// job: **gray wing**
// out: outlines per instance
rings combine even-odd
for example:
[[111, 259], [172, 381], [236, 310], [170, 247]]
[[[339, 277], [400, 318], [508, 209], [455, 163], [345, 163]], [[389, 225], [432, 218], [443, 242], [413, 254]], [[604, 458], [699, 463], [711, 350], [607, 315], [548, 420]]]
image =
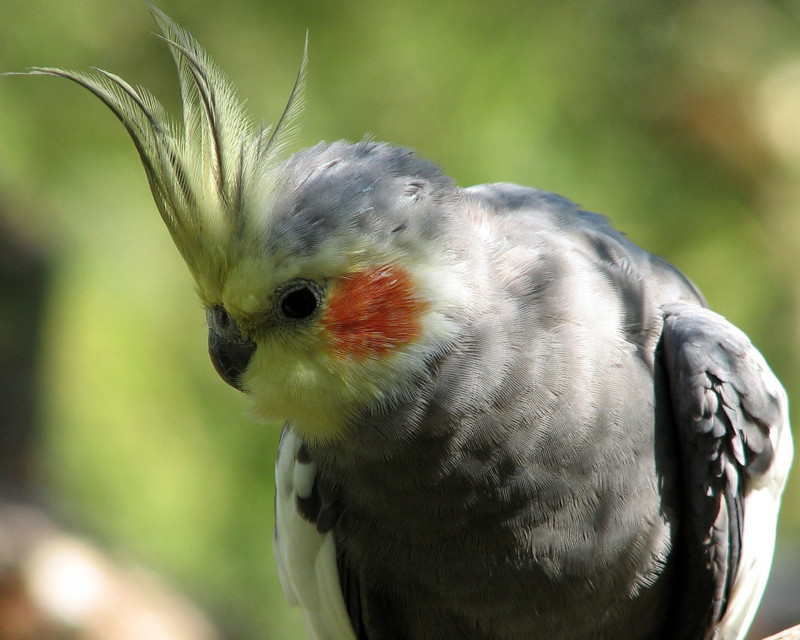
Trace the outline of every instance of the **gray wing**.
[[679, 619], [681, 627], [673, 637], [739, 639], [745, 635], [760, 600], [771, 565], [778, 508], [792, 454], [785, 392], [763, 359], [744, 334], [719, 315], [696, 305], [677, 303], [664, 306], [664, 328], [660, 347], [669, 381], [682, 475], [684, 498], [682, 530], [683, 553]]

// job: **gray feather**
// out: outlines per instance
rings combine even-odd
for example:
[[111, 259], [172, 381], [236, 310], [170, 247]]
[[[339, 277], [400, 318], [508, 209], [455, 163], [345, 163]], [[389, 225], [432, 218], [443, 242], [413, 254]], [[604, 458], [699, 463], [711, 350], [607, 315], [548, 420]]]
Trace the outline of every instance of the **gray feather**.
[[665, 324], [662, 351], [669, 372], [676, 427], [685, 476], [684, 542], [686, 553], [682, 599], [686, 638], [712, 638], [714, 624], [722, 618], [737, 574], [743, 536], [745, 488], [749, 474], [763, 473], [774, 462], [770, 430], [780, 423], [782, 399], [765, 386], [763, 369], [753, 357], [754, 350], [747, 337], [720, 316], [708, 310], [682, 304], [665, 306]]
[[[478, 205], [488, 217], [491, 236], [463, 257], [488, 269], [487, 283], [477, 282], [482, 308], [460, 310], [461, 333], [451, 349], [434, 357], [405, 400], [392, 407], [367, 407], [352, 421], [353, 436], [341, 442], [307, 447], [319, 470], [316, 488], [337, 504], [336, 539], [341, 586], [357, 637], [438, 640], [458, 637], [503, 639], [680, 638], [712, 637], [727, 607], [739, 563], [748, 477], [771, 467], [770, 433], [779, 422], [782, 399], [765, 391], [763, 369], [750, 355], [755, 351], [743, 335], [707, 309], [696, 287], [678, 270], [636, 246], [596, 214], [584, 212], [562, 197], [513, 185], [484, 185], [459, 192], [426, 164], [397, 163], [403, 152], [380, 145], [349, 147], [339, 143], [303, 152], [289, 162], [295, 216], [311, 215], [321, 201], [338, 211], [381, 212], [363, 223], [377, 225], [376, 235], [395, 227], [391, 195], [423, 176], [438, 187], [435, 206], [446, 225], [433, 228], [443, 246], [459, 246], [470, 229], [466, 212]], [[306, 236], [296, 241], [310, 252], [318, 241]], [[309, 169], [327, 166], [335, 157], [336, 173]], [[403, 228], [418, 224], [412, 211]], [[322, 224], [319, 234], [336, 233]], [[359, 207], [342, 205], [357, 198]]]

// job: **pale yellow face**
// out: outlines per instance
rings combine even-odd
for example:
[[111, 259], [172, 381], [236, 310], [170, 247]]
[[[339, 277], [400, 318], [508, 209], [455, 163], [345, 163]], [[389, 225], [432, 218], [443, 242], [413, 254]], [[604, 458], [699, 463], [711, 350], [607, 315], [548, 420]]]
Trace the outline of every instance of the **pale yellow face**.
[[[268, 265], [263, 256], [242, 260], [232, 266], [218, 301], [205, 302], [224, 306], [246, 337], [258, 345], [239, 381], [251, 400], [256, 417], [263, 420], [290, 420], [308, 440], [327, 441], [339, 439], [346, 433], [348, 421], [360, 407], [377, 403], [390, 404], [403, 395], [414, 375], [424, 364], [426, 356], [448, 345], [455, 334], [455, 324], [446, 314], [447, 305], [457, 303], [442, 296], [442, 270], [409, 261], [404, 256], [375, 255], [359, 251], [350, 265], [343, 260], [326, 263], [329, 253], [323, 250], [308, 260], [270, 260]], [[287, 294], [293, 294], [307, 306], [308, 316], [299, 318], [286, 317]], [[455, 299], [458, 286], [444, 287]]]

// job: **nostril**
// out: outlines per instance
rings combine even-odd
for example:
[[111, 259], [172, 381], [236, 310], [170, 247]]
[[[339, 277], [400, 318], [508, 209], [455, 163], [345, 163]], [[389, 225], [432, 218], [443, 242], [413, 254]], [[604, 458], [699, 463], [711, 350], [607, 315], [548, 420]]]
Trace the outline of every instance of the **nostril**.
[[230, 328], [231, 322], [231, 318], [229, 314], [222, 308], [220, 308], [218, 314], [218, 321], [220, 328], [225, 329]]
[[223, 306], [219, 305], [207, 309], [207, 321], [209, 328], [213, 330], [221, 336], [226, 336], [234, 333], [238, 333], [238, 326], [232, 317]]
[[229, 313], [222, 306], [216, 306], [215, 309], [215, 318], [219, 328], [225, 330], [229, 329], [232, 323], [232, 319]]

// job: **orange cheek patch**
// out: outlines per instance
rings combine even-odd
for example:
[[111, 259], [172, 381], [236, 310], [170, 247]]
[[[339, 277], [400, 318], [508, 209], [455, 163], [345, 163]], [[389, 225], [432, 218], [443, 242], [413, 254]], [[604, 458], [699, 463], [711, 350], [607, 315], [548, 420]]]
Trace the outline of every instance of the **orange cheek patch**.
[[397, 347], [412, 341], [421, 331], [420, 315], [425, 305], [414, 296], [414, 289], [410, 276], [402, 269], [392, 266], [383, 266], [373, 270], [356, 273], [339, 281], [331, 294], [322, 322], [331, 342], [331, 351], [335, 356], [362, 358], [372, 355], [383, 355]]

